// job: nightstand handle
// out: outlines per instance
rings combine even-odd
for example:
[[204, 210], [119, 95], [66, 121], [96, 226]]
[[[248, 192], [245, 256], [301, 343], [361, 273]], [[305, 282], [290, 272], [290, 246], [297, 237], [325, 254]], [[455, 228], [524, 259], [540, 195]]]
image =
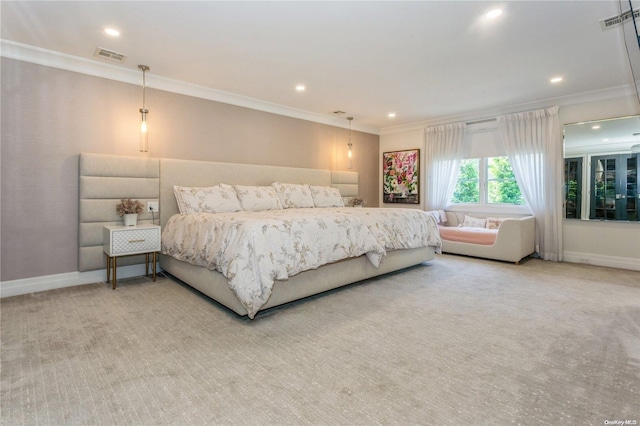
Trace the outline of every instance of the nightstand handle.
[[146, 240], [144, 239], [139, 239], [137, 240], [129, 240], [129, 243], [136, 243], [143, 242]]

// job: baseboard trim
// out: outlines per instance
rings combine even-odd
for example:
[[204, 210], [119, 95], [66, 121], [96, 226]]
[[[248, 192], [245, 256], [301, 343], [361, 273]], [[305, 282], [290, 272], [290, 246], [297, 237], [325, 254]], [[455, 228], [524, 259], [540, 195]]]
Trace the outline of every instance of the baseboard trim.
[[[15, 296], [56, 289], [68, 287], [102, 282], [106, 284], [106, 269], [84, 272], [78, 271], [74, 272], [44, 276], [0, 282], [0, 298]], [[137, 264], [119, 267], [117, 273], [118, 279], [145, 275], [145, 264]], [[158, 265], [156, 271], [161, 271]]]
[[635, 258], [618, 257], [588, 253], [565, 251], [563, 253], [563, 261], [571, 263], [590, 264], [592, 265], [632, 270], [640, 271], [640, 262]]

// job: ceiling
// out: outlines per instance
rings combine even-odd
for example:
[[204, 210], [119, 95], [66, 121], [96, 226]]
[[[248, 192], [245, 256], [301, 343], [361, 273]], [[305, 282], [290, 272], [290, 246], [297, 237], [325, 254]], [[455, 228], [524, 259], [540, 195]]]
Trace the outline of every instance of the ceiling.
[[[346, 112], [342, 117], [353, 116], [355, 124], [378, 130], [401, 125], [458, 116], [467, 116], [498, 108], [521, 105], [633, 84], [621, 27], [602, 31], [599, 20], [620, 14], [618, 1], [386, 1], [256, 2], [232, 1], [105, 1], [1, 1], [1, 39], [105, 63], [93, 55], [98, 46], [128, 55], [125, 63], [117, 65], [136, 71], [139, 63], [151, 66], [149, 74], [331, 117], [334, 111]], [[490, 21], [484, 16], [490, 9], [501, 8], [504, 14]], [[110, 37], [103, 32], [107, 26], [120, 30], [120, 37]], [[556, 85], [548, 81], [556, 75], [565, 79]], [[304, 92], [295, 91], [297, 83], [307, 86]]]

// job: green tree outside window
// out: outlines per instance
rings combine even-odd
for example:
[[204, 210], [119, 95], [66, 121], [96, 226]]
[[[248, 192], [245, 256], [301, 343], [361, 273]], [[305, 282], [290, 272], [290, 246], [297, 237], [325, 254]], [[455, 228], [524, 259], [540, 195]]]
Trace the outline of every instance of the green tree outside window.
[[491, 157], [487, 158], [465, 159], [461, 161], [460, 172], [454, 193], [451, 200], [452, 203], [495, 204], [502, 204], [523, 205], [525, 202], [513, 173], [508, 157]]
[[479, 190], [479, 159], [466, 159], [461, 161], [460, 172], [454, 193], [452, 199], [452, 203], [478, 203], [480, 191]]
[[520, 205], [525, 203], [519, 187], [515, 179], [511, 165], [507, 157], [496, 157], [492, 158], [488, 158], [488, 203], [513, 204]]

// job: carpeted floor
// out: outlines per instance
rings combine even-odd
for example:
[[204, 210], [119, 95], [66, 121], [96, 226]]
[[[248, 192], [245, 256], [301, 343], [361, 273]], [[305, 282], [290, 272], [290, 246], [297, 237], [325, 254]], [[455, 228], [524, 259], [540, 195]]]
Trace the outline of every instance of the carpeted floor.
[[103, 283], [1, 299], [1, 421], [5, 425], [177, 424], [191, 425], [218, 424], [271, 425], [291, 424], [348, 425], [446, 425], [450, 424], [601, 425], [611, 421], [634, 421], [640, 425], [640, 273], [582, 265], [558, 264], [531, 259], [519, 266], [443, 254], [428, 264], [338, 290], [260, 314], [255, 321], [241, 318], [170, 278], [123, 280], [115, 291]]

